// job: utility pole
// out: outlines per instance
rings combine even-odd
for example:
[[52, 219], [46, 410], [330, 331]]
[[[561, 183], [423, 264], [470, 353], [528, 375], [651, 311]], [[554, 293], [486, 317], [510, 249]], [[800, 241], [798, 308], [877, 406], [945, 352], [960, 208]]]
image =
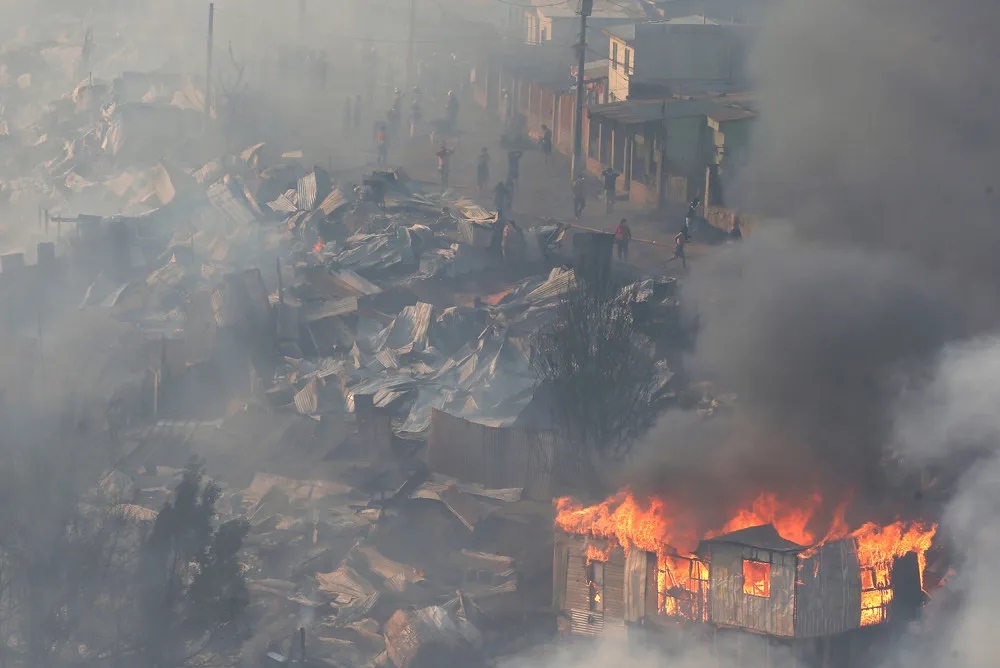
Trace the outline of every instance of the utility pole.
[[584, 172], [582, 125], [583, 116], [585, 87], [586, 41], [587, 17], [592, 13], [593, 0], [581, 0], [579, 13], [581, 18], [580, 40], [577, 46], [578, 52], [578, 68], [576, 80], [576, 105], [574, 119], [573, 152], [571, 171], [574, 180]]
[[409, 15], [406, 70], [406, 82], [407, 88], [411, 90], [415, 85], [415, 32], [416, 10], [416, 0], [409, 0]]
[[211, 87], [210, 81], [212, 69], [214, 31], [214, 1], [209, 4], [209, 10], [207, 44], [206, 75], [204, 95], [204, 106], [207, 130], [211, 112], [211, 101], [210, 97]]

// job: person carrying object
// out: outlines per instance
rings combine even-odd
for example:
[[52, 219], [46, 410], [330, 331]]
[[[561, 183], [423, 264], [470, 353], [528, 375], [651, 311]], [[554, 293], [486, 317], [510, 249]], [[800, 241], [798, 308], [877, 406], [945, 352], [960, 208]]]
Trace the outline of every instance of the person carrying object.
[[615, 231], [615, 243], [620, 261], [627, 262], [628, 256], [628, 249], [632, 234], [626, 218], [622, 218]]

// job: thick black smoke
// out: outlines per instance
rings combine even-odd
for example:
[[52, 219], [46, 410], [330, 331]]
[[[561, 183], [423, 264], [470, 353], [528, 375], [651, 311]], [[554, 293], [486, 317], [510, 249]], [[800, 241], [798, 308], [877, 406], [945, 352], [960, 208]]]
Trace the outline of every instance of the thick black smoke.
[[690, 489], [698, 497], [713, 497], [722, 514], [760, 489], [800, 496], [817, 487], [833, 500], [850, 490], [863, 513], [905, 511], [906, 493], [888, 484], [883, 460], [893, 454], [890, 442], [895, 406], [903, 392], [918, 393], [938, 352], [948, 343], [991, 329], [998, 320], [1000, 226], [996, 225], [997, 177], [1000, 172], [1000, 127], [993, 121], [1000, 106], [1000, 88], [990, 85], [1000, 54], [1000, 4], [971, 0], [955, 3], [804, 0], [784, 3], [764, 22], [752, 58], [760, 111], [749, 164], [730, 193], [743, 209], [790, 221], [784, 229], [763, 221], [755, 238], [695, 267], [682, 296], [697, 312], [702, 328], [690, 368], [721, 391], [739, 393], [734, 414], [711, 426], [670, 415], [653, 431], [637, 460], [642, 489]]
[[904, 257], [850, 248], [794, 242], [778, 231], [749, 239], [743, 247], [725, 249], [697, 269], [684, 286], [684, 302], [694, 305], [700, 325], [696, 351], [688, 364], [695, 377], [709, 379], [718, 390], [737, 393], [734, 412], [706, 422], [691, 416], [669, 415], [652, 434], [641, 458], [643, 469], [650, 471], [646, 455], [663, 462], [639, 489], [662, 489], [700, 497], [697, 506], [724, 515], [763, 491], [778, 492], [792, 499], [804, 499], [818, 491], [830, 504], [840, 503], [850, 492], [855, 506], [871, 512], [897, 513], [881, 464], [893, 429], [892, 411], [902, 390], [924, 383], [942, 345], [966, 333], [966, 320], [933, 275], [921, 271]]

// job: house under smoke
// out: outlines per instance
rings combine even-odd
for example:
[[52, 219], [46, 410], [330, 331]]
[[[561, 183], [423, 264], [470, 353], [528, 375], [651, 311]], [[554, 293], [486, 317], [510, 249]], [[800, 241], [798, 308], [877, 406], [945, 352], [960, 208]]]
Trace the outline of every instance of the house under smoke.
[[894, 560], [888, 571], [862, 568], [855, 539], [849, 538], [810, 548], [783, 539], [772, 525], [763, 525], [703, 540], [693, 556], [659, 555], [634, 548], [627, 551], [605, 540], [558, 532], [554, 544], [554, 605], [569, 623], [571, 634], [602, 635], [625, 629], [631, 635], [641, 629], [646, 640], [669, 637], [679, 626], [708, 632], [714, 640], [721, 634], [732, 633], [740, 646], [757, 640], [775, 665], [784, 664], [777, 657], [788, 657], [791, 665], [854, 666], [870, 639], [869, 629], [891, 626], [893, 619], [911, 619], [924, 600], [915, 552]]

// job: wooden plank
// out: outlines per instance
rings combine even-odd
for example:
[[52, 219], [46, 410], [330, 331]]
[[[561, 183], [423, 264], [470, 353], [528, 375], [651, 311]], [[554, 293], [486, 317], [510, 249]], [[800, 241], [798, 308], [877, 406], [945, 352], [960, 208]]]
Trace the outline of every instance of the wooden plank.
[[624, 619], [628, 622], [637, 622], [645, 616], [646, 608], [646, 582], [649, 553], [633, 547], [626, 557], [624, 591]]
[[552, 604], [554, 610], [560, 611], [565, 609], [570, 548], [565, 539], [562, 535], [557, 534], [554, 541], [553, 566], [553, 595]]

